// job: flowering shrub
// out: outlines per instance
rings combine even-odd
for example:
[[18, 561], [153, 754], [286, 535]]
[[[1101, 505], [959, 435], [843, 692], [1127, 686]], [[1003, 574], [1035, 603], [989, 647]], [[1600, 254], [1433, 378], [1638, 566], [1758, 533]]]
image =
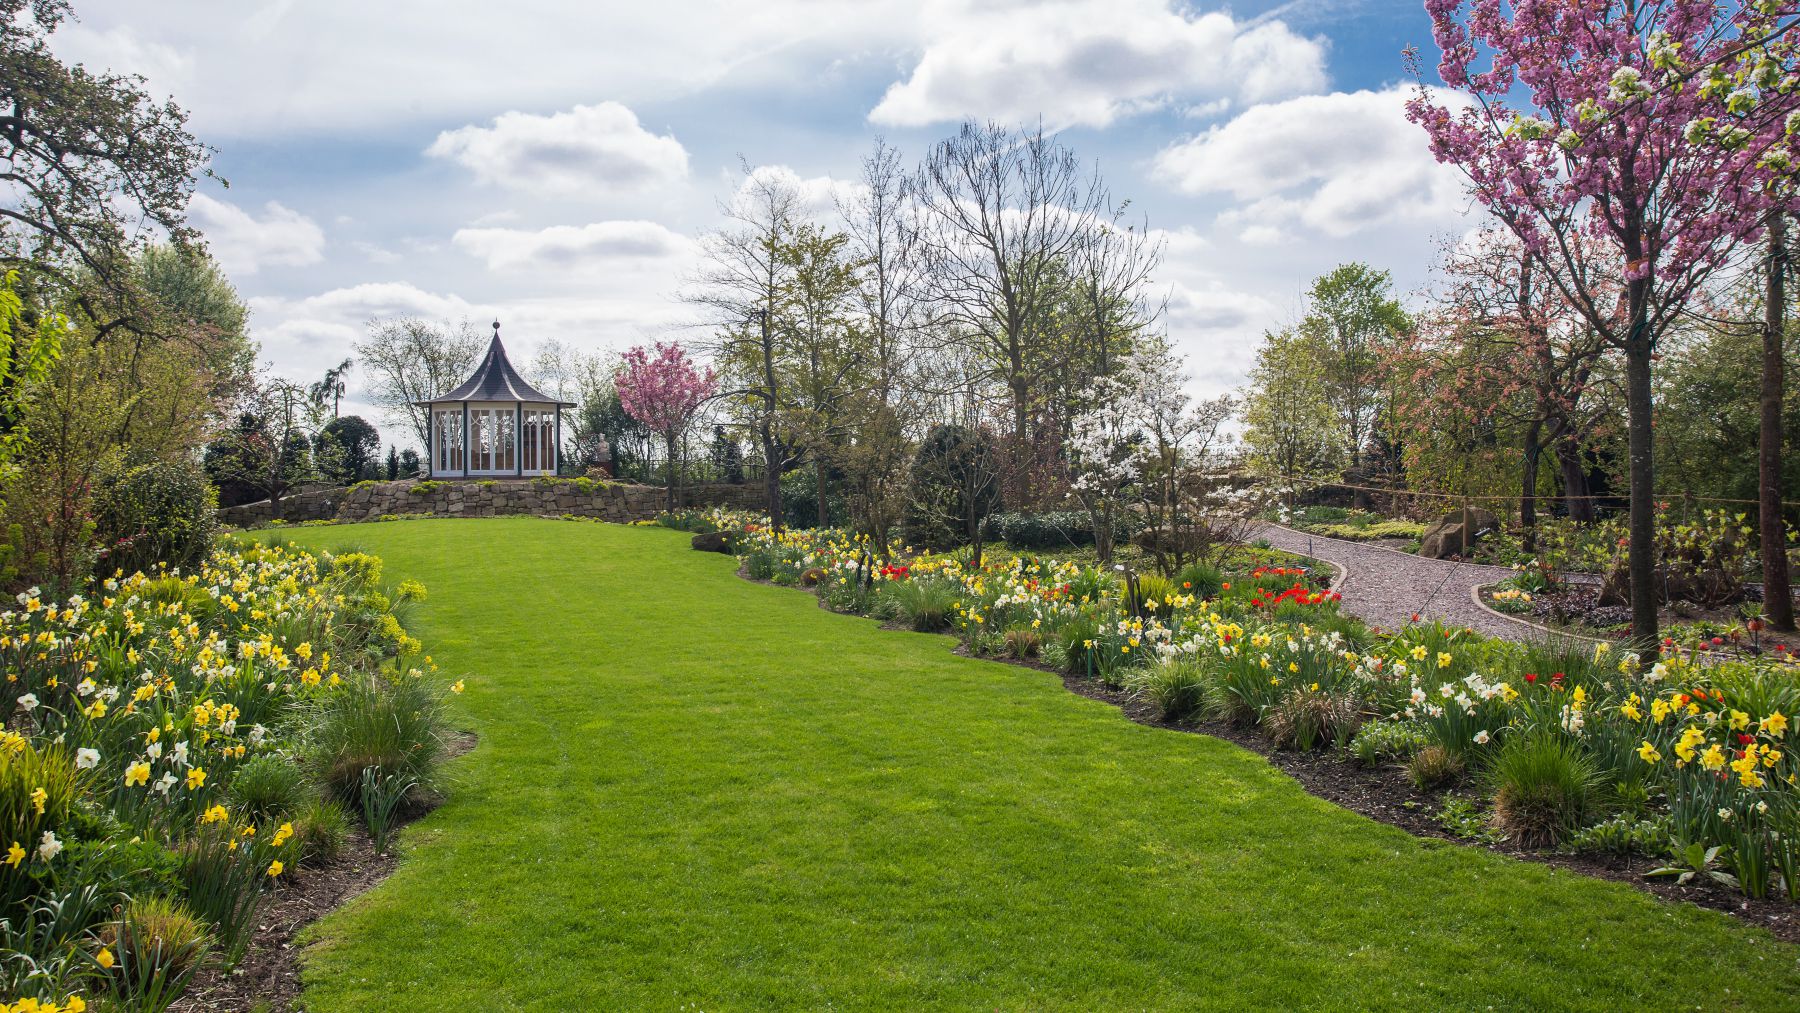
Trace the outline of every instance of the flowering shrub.
[[[251, 546], [216, 552], [192, 572], [117, 575], [63, 601], [47, 601], [33, 588], [0, 616], [0, 715], [0, 895], [0, 993], [46, 1008], [81, 1009], [83, 991], [112, 991], [128, 998], [151, 986], [171, 1000], [208, 948], [229, 964], [243, 955], [263, 893], [303, 860], [294, 825], [300, 803], [318, 798], [309, 781], [269, 776], [304, 761], [305, 718], [356, 686], [423, 684], [432, 665], [392, 611], [396, 602], [423, 597], [423, 587], [408, 581], [391, 597], [380, 588], [380, 560], [363, 554], [317, 555], [290, 548]], [[153, 899], [173, 918], [197, 918], [206, 932], [182, 967], [144, 966], [131, 949], [132, 927], [118, 921], [121, 885], [107, 870], [112, 852], [168, 870], [158, 883], [175, 897], [133, 896], [136, 911]], [[61, 911], [54, 934], [30, 930], [48, 910]], [[258, 782], [233, 791], [239, 771], [253, 771]]]

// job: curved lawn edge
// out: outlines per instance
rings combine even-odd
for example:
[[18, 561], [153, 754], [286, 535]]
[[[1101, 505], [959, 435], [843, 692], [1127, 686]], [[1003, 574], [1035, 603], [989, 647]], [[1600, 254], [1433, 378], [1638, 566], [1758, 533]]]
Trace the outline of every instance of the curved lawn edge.
[[[751, 578], [741, 560], [736, 575], [748, 583], [807, 594], [823, 611], [843, 618], [867, 620], [884, 630], [943, 639], [951, 655], [1041, 672], [1058, 678], [1069, 693], [1112, 706], [1133, 723], [1183, 734], [1199, 735], [1224, 741], [1261, 758], [1311, 795], [1374, 822], [1397, 828], [1418, 839], [1446, 842], [1512, 859], [1574, 872], [1590, 878], [1627, 884], [1664, 902], [1724, 913], [1747, 925], [1763, 929], [1786, 943], [1800, 943], [1800, 906], [1774, 897], [1756, 899], [1703, 879], [1683, 887], [1670, 878], [1649, 879], [1643, 874], [1667, 863], [1638, 857], [1616, 864], [1597, 857], [1525, 849], [1459, 836], [1444, 829], [1424, 807], [1440, 808], [1445, 797], [1456, 794], [1455, 787], [1423, 792], [1413, 789], [1397, 764], [1367, 769], [1328, 748], [1307, 753], [1276, 749], [1255, 730], [1212, 719], [1188, 723], [1166, 720], [1127, 691], [1109, 689], [1098, 682], [1027, 660], [966, 654], [951, 633], [917, 633], [900, 625], [830, 608], [823, 598], [802, 587]], [[1565, 633], [1506, 615], [1480, 601], [1480, 591], [1496, 585], [1484, 585], [1471, 590], [1477, 604], [1498, 617], [1525, 623], [1553, 637], [1603, 642], [1600, 638]]]
[[[1287, 1008], [1617, 1008], [1621, 1003], [1779, 1008], [1796, 1002], [1796, 950], [1713, 912], [1659, 904], [1639, 891], [1408, 835], [1311, 796], [1257, 755], [1207, 735], [1166, 736], [1022, 670], [954, 656], [941, 639], [846, 622], [745, 581], [664, 531], [512, 519], [483, 521], [473, 547], [423, 531], [326, 530], [307, 539], [325, 544], [346, 534], [433, 590], [419, 620], [448, 672], [476, 672], [463, 699], [484, 747], [460, 764], [453, 799], [413, 832], [396, 876], [323, 922], [305, 959], [308, 1009], [418, 1008], [853, 1007], [1211, 1008], [1272, 1004]], [[558, 589], [536, 606], [535, 641], [516, 637], [501, 559]], [[452, 572], [482, 575], [459, 587]]]

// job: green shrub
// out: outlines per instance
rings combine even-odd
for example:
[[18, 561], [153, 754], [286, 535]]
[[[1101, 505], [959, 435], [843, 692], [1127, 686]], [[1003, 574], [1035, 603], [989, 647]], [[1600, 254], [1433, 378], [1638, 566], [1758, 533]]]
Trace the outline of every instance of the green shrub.
[[1362, 720], [1357, 700], [1349, 694], [1318, 688], [1314, 686], [1294, 688], [1280, 699], [1263, 714], [1263, 729], [1276, 748], [1309, 751], [1329, 743], [1346, 743], [1354, 735]]
[[1420, 748], [1407, 762], [1408, 774], [1416, 789], [1426, 791], [1457, 782], [1464, 776], [1464, 761], [1460, 755], [1436, 743]]
[[415, 483], [408, 491], [410, 495], [419, 496], [426, 496], [447, 485], [445, 482], [432, 480], [422, 480]]
[[211, 551], [219, 531], [217, 491], [198, 462], [185, 457], [169, 462], [159, 462], [132, 468], [108, 482], [100, 489], [95, 508], [95, 536], [101, 548], [97, 570], [108, 572], [116, 568], [128, 573], [150, 570], [160, 562], [172, 567], [191, 568], [203, 561]]
[[340, 688], [315, 700], [304, 717], [305, 754], [312, 774], [333, 799], [359, 805], [363, 769], [374, 766], [390, 773], [403, 773], [427, 784], [441, 755], [442, 690], [420, 677], [402, 676], [393, 679], [370, 675], [349, 677]]
[[348, 840], [349, 828], [349, 816], [340, 805], [320, 799], [313, 799], [302, 806], [291, 821], [302, 861], [313, 863], [328, 863], [335, 860], [341, 853]]
[[1428, 731], [1418, 724], [1408, 721], [1378, 720], [1364, 725], [1351, 740], [1349, 751], [1364, 765], [1373, 766], [1385, 761], [1407, 759], [1429, 744], [1430, 738]]
[[1127, 684], [1136, 694], [1149, 701], [1163, 719], [1176, 722], [1186, 722], [1199, 712], [1204, 701], [1207, 684], [1202, 666], [1196, 659], [1182, 657], [1153, 664], [1132, 677]]
[[227, 796], [231, 808], [252, 822], [260, 824], [273, 820], [285, 820], [299, 812], [312, 796], [312, 788], [304, 770], [287, 758], [270, 754], [252, 757], [236, 771], [228, 785]]
[[[1009, 548], [1019, 550], [1061, 549], [1094, 545], [1095, 537], [1091, 515], [1083, 511], [1052, 511], [1040, 513], [1017, 512], [996, 514], [990, 520], [991, 528]], [[1130, 533], [1128, 526], [1121, 520], [1114, 523], [1114, 540], [1117, 545], [1129, 539]]]
[[1574, 744], [1559, 736], [1536, 734], [1510, 737], [1495, 757], [1487, 776], [1494, 798], [1495, 824], [1524, 847], [1548, 847], [1576, 832], [1595, 813], [1599, 779], [1591, 763]]

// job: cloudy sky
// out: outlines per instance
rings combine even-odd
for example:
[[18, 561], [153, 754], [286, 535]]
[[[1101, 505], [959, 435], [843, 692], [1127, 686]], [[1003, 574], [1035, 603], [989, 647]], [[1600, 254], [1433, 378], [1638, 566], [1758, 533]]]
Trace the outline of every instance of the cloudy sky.
[[1421, 0], [1308, 0], [1216, 6], [1161, 0], [740, 0], [613, 3], [285, 0], [77, 0], [78, 22], [60, 30], [54, 44], [69, 61], [139, 73], [186, 108], [230, 188], [203, 183], [190, 212], [253, 310], [252, 329], [273, 369], [306, 381], [345, 356], [371, 317], [500, 320], [516, 361], [548, 337], [582, 348], [620, 348], [668, 334], [687, 314], [675, 296], [694, 263], [694, 238], [717, 223], [717, 206], [741, 181], [740, 161], [793, 176], [823, 203], [880, 135], [913, 159], [965, 117], [1043, 123], [1101, 169], [1114, 190], [1166, 234], [1170, 334], [1188, 354], [1195, 392], [1211, 393], [1240, 383], [1262, 329], [1292, 319], [1309, 278], [1348, 258], [1390, 268], [1403, 290], [1422, 283], [1436, 238], [1468, 227], [1457, 177], [1432, 163], [1419, 131], [1403, 120], [1403, 48], [1416, 44], [1435, 63]]

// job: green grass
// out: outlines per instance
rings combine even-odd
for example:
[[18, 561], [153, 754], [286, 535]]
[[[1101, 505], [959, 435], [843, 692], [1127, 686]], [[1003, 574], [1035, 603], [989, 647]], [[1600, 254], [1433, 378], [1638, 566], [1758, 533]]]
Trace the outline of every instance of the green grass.
[[1419, 840], [1311, 797], [1259, 757], [1215, 739], [1139, 726], [1038, 671], [952, 656], [948, 637], [896, 632], [821, 610], [807, 594], [737, 580], [729, 557], [690, 552], [685, 533], [505, 517], [294, 532], [309, 545], [355, 542], [386, 558], [388, 579], [421, 578], [431, 589], [417, 626], [448, 676], [468, 679], [455, 713], [482, 741], [446, 771], [449, 802], [399, 837], [404, 859], [394, 876], [312, 930], [304, 967], [308, 1010], [848, 1009], [1501, 1008], [1795, 1008], [1797, 950], [1713, 912], [1661, 903], [1633, 889], [1441, 842]]

